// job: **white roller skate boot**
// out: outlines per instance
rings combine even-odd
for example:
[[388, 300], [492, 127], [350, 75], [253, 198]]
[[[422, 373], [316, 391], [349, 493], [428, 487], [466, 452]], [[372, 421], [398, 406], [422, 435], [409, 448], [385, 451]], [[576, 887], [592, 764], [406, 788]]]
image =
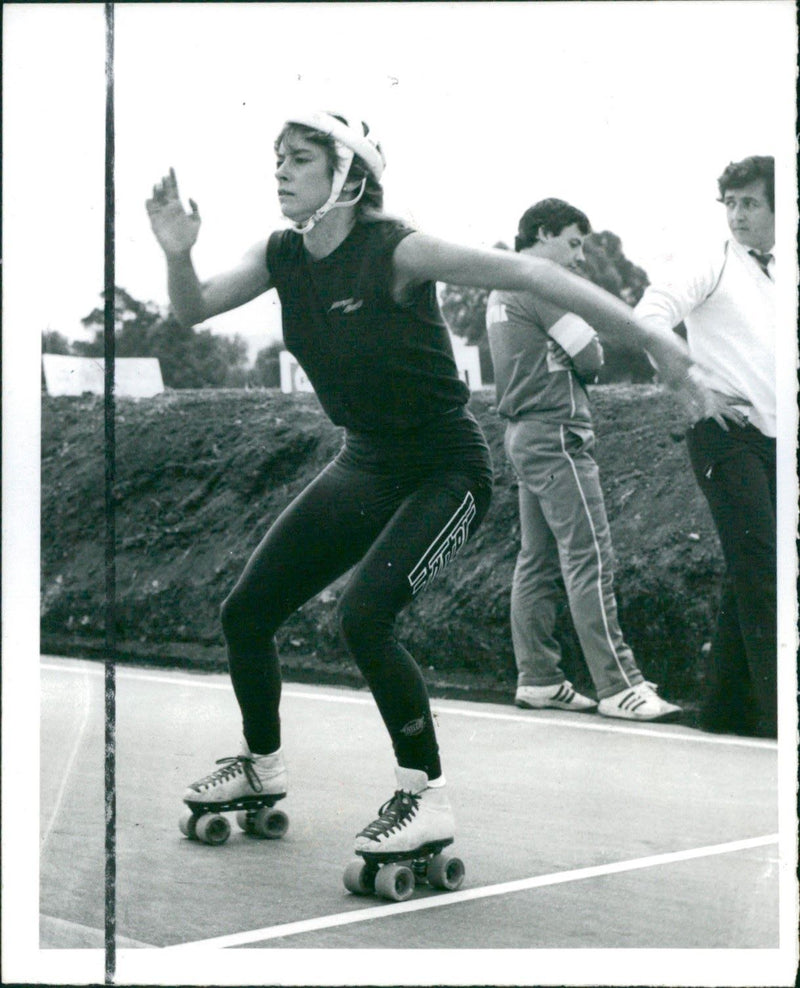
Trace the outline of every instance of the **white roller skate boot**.
[[228, 811], [238, 811], [237, 820], [241, 829], [250, 834], [270, 838], [282, 837], [288, 827], [288, 817], [280, 811], [274, 811], [270, 808], [287, 794], [287, 772], [281, 749], [268, 755], [252, 754], [244, 741], [241, 755], [219, 759], [217, 764], [221, 766], [209, 775], [191, 784], [182, 795], [189, 812], [180, 820], [180, 828], [185, 835], [211, 844], [224, 843], [230, 833], [230, 826], [221, 813]]
[[380, 808], [378, 817], [357, 835], [355, 849], [357, 853], [402, 854], [407, 855], [428, 844], [453, 841], [455, 828], [453, 814], [444, 784], [430, 786], [427, 775], [422, 771], [396, 766], [397, 787], [394, 796]]
[[460, 887], [465, 873], [463, 861], [442, 850], [453, 842], [455, 832], [454, 819], [443, 778], [430, 783], [425, 772], [397, 766], [396, 770], [397, 788], [392, 798], [380, 808], [378, 817], [356, 836], [355, 852], [360, 857], [349, 864], [344, 874], [344, 883], [347, 890], [357, 894], [375, 894], [398, 902], [412, 896], [416, 884], [426, 881], [434, 888], [454, 890]]

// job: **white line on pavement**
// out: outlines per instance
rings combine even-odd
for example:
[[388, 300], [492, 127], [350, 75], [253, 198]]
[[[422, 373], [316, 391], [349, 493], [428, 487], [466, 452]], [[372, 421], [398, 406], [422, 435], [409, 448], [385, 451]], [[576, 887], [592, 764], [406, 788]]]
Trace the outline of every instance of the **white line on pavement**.
[[217, 949], [241, 946], [413, 912], [450, 906], [465, 902], [560, 884], [735, 852], [777, 843], [779, 835], [771, 834], [753, 838], [656, 855], [598, 866], [594, 866], [524, 879], [397, 903], [371, 907], [358, 910], [175, 945], [163, 949], [170, 952], [201, 948]]
[[[431, 705], [432, 712], [481, 719], [522, 723], [538, 727], [558, 726], [578, 730], [620, 734], [707, 744], [777, 750], [777, 742], [772, 740], [708, 734], [697, 732], [689, 734], [666, 731], [657, 727], [635, 727], [622, 723], [606, 723], [587, 714], [575, 715], [569, 718], [555, 717], [537, 712], [518, 714], [462, 708], [452, 705], [461, 701], [440, 702], [434, 701]], [[220, 682], [211, 679], [209, 674], [188, 673], [181, 678], [171, 674], [154, 674], [117, 666], [117, 678], [171, 685], [190, 686], [232, 692], [229, 680]], [[319, 702], [374, 705], [371, 696], [343, 691], [339, 693], [315, 692], [283, 687], [282, 696]], [[77, 673], [87, 669], [98, 675], [103, 674], [103, 663], [72, 666], [42, 661], [41, 668], [58, 672]]]
[[78, 670], [84, 672], [83, 711], [82, 719], [65, 768], [62, 774], [60, 783], [49, 819], [40, 841], [40, 851], [43, 851], [46, 846], [55, 822], [58, 816], [67, 786], [71, 779], [73, 766], [79, 749], [82, 743], [89, 720], [89, 716], [91, 708], [91, 688], [86, 670]]
[[[85, 947], [97, 949], [105, 947], [105, 931], [101, 929], [87, 926], [83, 924], [50, 916], [39, 913], [41, 945], [47, 948], [58, 947], [69, 949], [78, 949]], [[132, 948], [154, 948], [153, 944], [147, 943], [124, 936], [117, 936], [115, 940], [117, 947]]]

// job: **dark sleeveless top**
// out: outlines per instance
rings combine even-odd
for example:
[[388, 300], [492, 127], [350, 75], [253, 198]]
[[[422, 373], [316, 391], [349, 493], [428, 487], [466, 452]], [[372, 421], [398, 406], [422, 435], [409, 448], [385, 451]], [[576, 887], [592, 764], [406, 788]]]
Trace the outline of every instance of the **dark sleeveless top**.
[[356, 224], [345, 240], [328, 256], [314, 261], [304, 248], [302, 236], [293, 230], [277, 231], [268, 239], [267, 266], [281, 301], [284, 343], [305, 371], [325, 412], [333, 422], [357, 433], [394, 433], [418, 427], [435, 418], [465, 405], [470, 395], [467, 386], [459, 378], [448, 333], [437, 302], [435, 282], [428, 282], [416, 287], [407, 304], [398, 305], [391, 296], [392, 258], [396, 246], [413, 230], [394, 220]]

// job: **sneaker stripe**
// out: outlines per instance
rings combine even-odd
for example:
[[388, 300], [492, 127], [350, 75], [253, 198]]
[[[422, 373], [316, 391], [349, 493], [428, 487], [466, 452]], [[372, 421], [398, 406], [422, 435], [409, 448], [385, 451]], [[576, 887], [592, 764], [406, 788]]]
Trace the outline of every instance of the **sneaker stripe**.
[[567, 703], [571, 703], [575, 693], [575, 691], [565, 683], [561, 683], [557, 691], [552, 698], [553, 700]]
[[667, 718], [680, 713], [680, 706], [669, 704], [656, 695], [654, 688], [650, 684], [644, 683], [633, 687], [611, 703], [609, 697], [605, 702], [601, 701], [599, 712], [608, 716], [618, 716], [632, 720], [653, 721]]

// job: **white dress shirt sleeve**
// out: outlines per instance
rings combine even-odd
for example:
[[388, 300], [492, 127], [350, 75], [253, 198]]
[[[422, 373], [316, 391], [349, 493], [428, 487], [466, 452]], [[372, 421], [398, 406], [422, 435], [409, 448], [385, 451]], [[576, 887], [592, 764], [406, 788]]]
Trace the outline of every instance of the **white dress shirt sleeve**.
[[704, 258], [682, 266], [675, 265], [648, 287], [634, 311], [637, 318], [654, 330], [671, 331], [711, 294], [719, 281], [724, 261], [724, 252], [720, 250], [718, 259]]

